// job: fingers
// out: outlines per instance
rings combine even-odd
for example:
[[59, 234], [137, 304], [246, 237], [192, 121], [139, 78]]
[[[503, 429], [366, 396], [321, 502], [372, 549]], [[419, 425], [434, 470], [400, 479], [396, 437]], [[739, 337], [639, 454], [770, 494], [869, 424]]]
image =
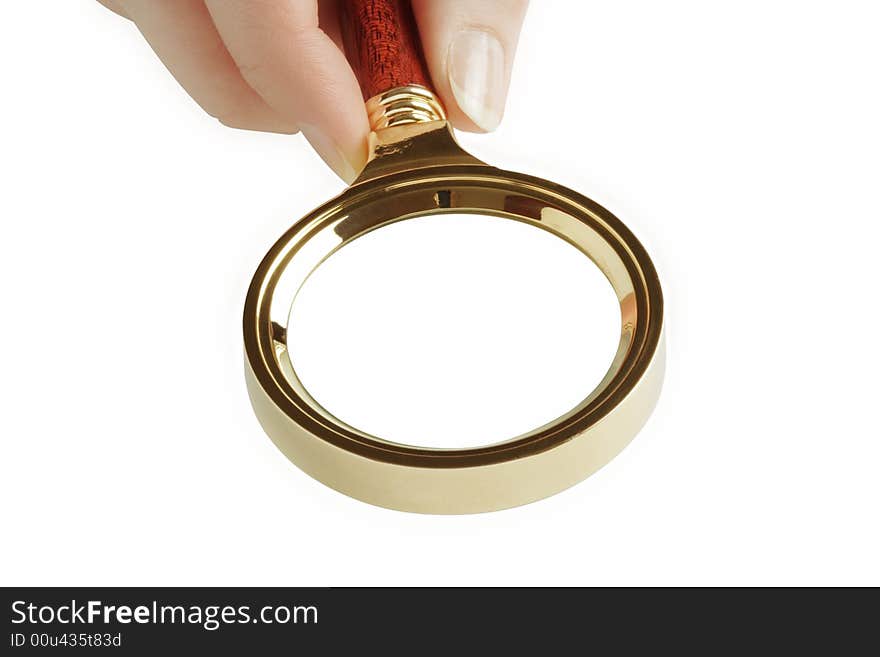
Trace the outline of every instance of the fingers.
[[207, 0], [207, 7], [224, 42], [247, 82], [281, 116], [296, 120], [302, 132], [326, 162], [346, 181], [352, 181], [366, 161], [366, 136], [369, 130], [366, 113], [357, 81], [342, 52], [328, 35], [318, 27], [318, 8], [315, 0], [254, 0], [247, 2], [232, 0]]
[[122, 12], [135, 23], [158, 56], [181, 85], [206, 112], [232, 127], [287, 133], [297, 132], [297, 126], [291, 119], [276, 112], [246, 83], [223, 43], [202, 0], [116, 0], [111, 8]]
[[[369, 127], [358, 84], [339, 45], [335, 0], [99, 0], [109, 8], [133, 20], [168, 69], [206, 111], [232, 127], [291, 133], [299, 128], [323, 159], [342, 177], [351, 182], [366, 162], [366, 137]], [[527, 4], [526, 0], [412, 0], [431, 76], [455, 126], [466, 130], [492, 131], [502, 118], [517, 40]]]
[[443, 99], [452, 122], [461, 129], [476, 131], [492, 131], [499, 125], [503, 114], [514, 56], [520, 30], [527, 6], [527, 0], [412, 0], [413, 10], [419, 29], [427, 62], [436, 90]]
[[108, 9], [121, 16], [125, 18], [129, 18], [128, 17], [125, 12], [116, 0], [98, 0], [99, 3], [103, 5]]

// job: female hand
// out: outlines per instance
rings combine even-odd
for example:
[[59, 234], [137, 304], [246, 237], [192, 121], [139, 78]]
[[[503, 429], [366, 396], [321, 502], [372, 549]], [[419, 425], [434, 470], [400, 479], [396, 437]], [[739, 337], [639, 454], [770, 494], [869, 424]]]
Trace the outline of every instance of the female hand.
[[[368, 122], [358, 82], [343, 53], [337, 0], [99, 0], [102, 4], [134, 22], [149, 44], [182, 86], [205, 111], [230, 127], [286, 133], [301, 131], [325, 162], [349, 183], [365, 165]], [[411, 0], [431, 78], [454, 126], [471, 131], [493, 131], [501, 121], [514, 54], [528, 0]]]

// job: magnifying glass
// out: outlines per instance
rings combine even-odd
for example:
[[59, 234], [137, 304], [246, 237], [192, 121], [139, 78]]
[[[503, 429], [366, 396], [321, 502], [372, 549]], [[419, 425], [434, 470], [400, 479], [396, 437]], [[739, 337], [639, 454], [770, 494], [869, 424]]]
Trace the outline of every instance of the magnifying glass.
[[[662, 290], [654, 267], [644, 248], [620, 220], [594, 201], [555, 183], [489, 166], [463, 150], [456, 142], [440, 102], [431, 90], [409, 4], [401, 0], [344, 0], [347, 54], [361, 82], [371, 126], [368, 163], [351, 186], [295, 223], [271, 248], [258, 267], [247, 294], [243, 321], [247, 385], [253, 408], [266, 433], [290, 460], [317, 480], [352, 497], [391, 509], [436, 514], [477, 513], [517, 506], [555, 494], [588, 477], [621, 451], [645, 423], [659, 397], [664, 367]], [[287, 343], [294, 297], [311, 273], [335, 252], [367, 233], [407, 219], [440, 214], [489, 215], [537, 226], [570, 243], [598, 266], [614, 289], [621, 312], [621, 335], [611, 366], [596, 388], [572, 409], [547, 424], [506, 441], [473, 448], [439, 449], [393, 442], [346, 424], [323, 408], [307, 391], [296, 374]]]

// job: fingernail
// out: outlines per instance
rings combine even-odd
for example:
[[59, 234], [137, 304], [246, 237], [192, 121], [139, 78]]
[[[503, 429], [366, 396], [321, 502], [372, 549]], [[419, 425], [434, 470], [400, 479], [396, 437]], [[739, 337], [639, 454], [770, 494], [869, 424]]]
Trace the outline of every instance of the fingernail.
[[498, 39], [490, 32], [478, 29], [467, 29], [459, 32], [452, 41], [449, 50], [448, 62], [449, 80], [454, 97], [461, 110], [480, 128], [487, 131], [493, 131], [499, 125], [503, 112], [506, 92], [505, 85], [505, 61], [504, 51]]
[[306, 124], [300, 124], [300, 131], [329, 167], [335, 171], [345, 182], [350, 183], [357, 177], [358, 172], [335, 141], [315, 126]]

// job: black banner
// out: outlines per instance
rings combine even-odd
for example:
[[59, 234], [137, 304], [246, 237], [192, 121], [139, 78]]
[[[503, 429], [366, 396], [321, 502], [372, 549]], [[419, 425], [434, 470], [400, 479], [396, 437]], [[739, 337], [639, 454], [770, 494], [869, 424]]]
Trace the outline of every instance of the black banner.
[[173, 654], [219, 650], [226, 654], [281, 654], [334, 655], [354, 651], [369, 654], [418, 654], [446, 650], [465, 655], [511, 647], [518, 653], [556, 654], [614, 647], [614, 651], [641, 652], [648, 648], [701, 648], [712, 653], [721, 647], [763, 651], [772, 648], [789, 651], [794, 645], [825, 646], [838, 654], [847, 646], [865, 648], [878, 645], [874, 628], [878, 608], [876, 591], [819, 590], [501, 589], [117, 588], [3, 588], [4, 623], [3, 654], [100, 652], [108, 655]]

